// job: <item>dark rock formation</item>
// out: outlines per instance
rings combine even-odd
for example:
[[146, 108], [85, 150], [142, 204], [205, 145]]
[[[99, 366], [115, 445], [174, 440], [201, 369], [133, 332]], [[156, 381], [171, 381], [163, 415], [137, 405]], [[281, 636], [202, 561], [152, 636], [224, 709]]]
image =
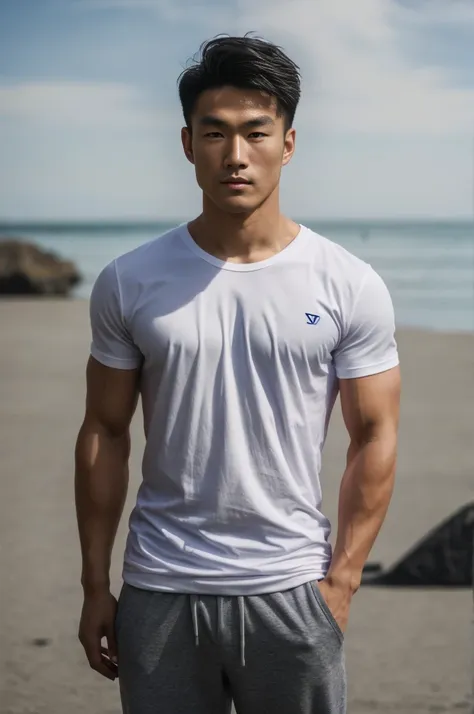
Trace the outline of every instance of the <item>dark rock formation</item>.
[[0, 295], [68, 295], [72, 288], [81, 281], [81, 277], [73, 262], [63, 260], [57, 256], [31, 243], [15, 239], [0, 239]]
[[386, 585], [396, 587], [472, 587], [474, 579], [474, 501], [462, 507], [430, 531], [388, 570], [383, 570], [382, 566], [376, 563], [370, 564], [364, 568], [362, 583], [366, 585]]

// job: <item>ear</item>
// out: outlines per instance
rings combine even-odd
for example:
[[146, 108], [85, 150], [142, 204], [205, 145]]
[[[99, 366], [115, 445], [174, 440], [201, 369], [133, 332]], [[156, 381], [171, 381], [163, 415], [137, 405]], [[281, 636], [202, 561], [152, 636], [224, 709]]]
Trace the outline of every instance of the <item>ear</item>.
[[186, 157], [190, 163], [194, 164], [194, 158], [192, 142], [192, 135], [190, 131], [187, 127], [183, 127], [181, 131], [181, 138], [184, 152]]
[[294, 128], [288, 130], [285, 137], [283, 154], [282, 163], [283, 166], [287, 165], [290, 161], [295, 151], [296, 133]]

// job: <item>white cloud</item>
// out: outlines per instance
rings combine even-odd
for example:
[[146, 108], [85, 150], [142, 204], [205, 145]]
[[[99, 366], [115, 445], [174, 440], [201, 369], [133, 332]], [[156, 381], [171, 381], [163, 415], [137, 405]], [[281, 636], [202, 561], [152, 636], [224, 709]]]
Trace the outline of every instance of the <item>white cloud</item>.
[[125, 84], [68, 82], [64, 81], [51, 82], [26, 82], [0, 86], [0, 117], [15, 119], [26, 119], [42, 124], [46, 123], [67, 127], [84, 127], [114, 129], [135, 129], [139, 130], [156, 129], [158, 125], [163, 126], [172, 115], [165, 111], [153, 109], [145, 105], [143, 96], [138, 90]]
[[[416, 41], [416, 31], [426, 31], [426, 25], [431, 19], [440, 17], [441, 5], [436, 1], [437, 10], [430, 10], [430, 4], [418, 6], [417, 22], [423, 17], [423, 27], [413, 20], [410, 34], [406, 33], [410, 17], [414, 17], [415, 10], [408, 10], [392, 0], [263, 0], [257, 6], [250, 0], [240, 0], [240, 25], [242, 29], [256, 26], [270, 37], [277, 36], [300, 56], [305, 86], [300, 115], [302, 123], [332, 132], [395, 134], [422, 134], [443, 135], [472, 132], [474, 125], [474, 89], [456, 88], [447, 71], [440, 66], [415, 66], [407, 60], [407, 43]], [[458, 8], [452, 12], [474, 14], [472, 7], [464, 7], [465, 3], [453, 3]], [[450, 13], [444, 9], [445, 18]]]
[[[234, 4], [211, 0], [78, 0], [76, 8], [125, 8], [142, 13], [141, 21], [157, 20], [157, 42], [180, 32], [180, 44], [187, 46], [183, 62], [198, 49], [202, 41], [221, 32], [240, 34], [251, 31], [281, 44], [303, 69], [303, 99], [298, 115], [297, 155], [283, 175], [283, 203], [288, 213], [297, 216], [333, 216], [470, 215], [472, 208], [472, 134], [474, 130], [474, 91], [460, 86], [447, 68], [422, 59], [424, 34], [435, 28], [437, 38], [449, 23], [450, 33], [474, 20], [474, 2], [430, 0], [283, 0], [235, 0]], [[183, 158], [179, 138], [181, 115], [178, 100], [158, 109], [148, 103], [155, 89], [146, 94], [127, 84], [50, 82], [0, 85], [0, 118], [8, 118], [2, 122], [0, 182], [4, 174], [3, 209], [14, 215], [75, 216], [156, 215], [162, 218], [188, 215], [198, 208], [200, 197], [191, 166]], [[156, 68], [156, 80], [178, 72], [171, 64]], [[112, 132], [117, 126], [122, 131], [118, 139]], [[84, 137], [81, 127], [91, 128]]]
[[170, 23], [198, 23], [206, 19], [209, 34], [220, 24], [222, 31], [232, 28], [240, 34], [254, 29], [271, 39], [277, 38], [300, 58], [304, 83], [304, 93], [298, 118], [301, 125], [332, 133], [427, 134], [438, 136], [472, 132], [474, 128], [474, 89], [455, 87], [452, 79], [444, 67], [426, 64], [416, 66], [408, 60], [408, 48], [431, 27], [474, 23], [474, 3], [469, 0], [410, 0], [404, 3], [393, 0], [271, 0], [237, 0], [231, 5], [206, 7], [201, 3], [188, 0], [81, 0], [83, 5], [96, 8], [115, 7], [134, 9], [146, 8]]

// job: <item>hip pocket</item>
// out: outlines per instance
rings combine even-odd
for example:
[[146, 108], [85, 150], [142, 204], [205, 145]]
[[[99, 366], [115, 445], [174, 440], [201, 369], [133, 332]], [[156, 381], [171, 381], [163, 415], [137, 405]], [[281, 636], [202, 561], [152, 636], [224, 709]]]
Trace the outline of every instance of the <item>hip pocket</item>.
[[317, 605], [338, 638], [342, 643], [344, 640], [344, 634], [332, 613], [321, 592], [317, 583], [315, 582], [310, 582], [309, 586]]

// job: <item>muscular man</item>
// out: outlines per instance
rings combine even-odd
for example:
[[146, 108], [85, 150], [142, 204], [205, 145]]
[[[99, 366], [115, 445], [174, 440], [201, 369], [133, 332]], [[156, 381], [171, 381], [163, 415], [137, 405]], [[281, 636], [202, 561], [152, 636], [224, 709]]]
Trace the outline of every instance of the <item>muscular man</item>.
[[[280, 174], [295, 152], [293, 121], [300, 95], [299, 69], [277, 46], [254, 38], [224, 38], [207, 43], [198, 62], [181, 74], [179, 90], [185, 121], [181, 139], [204, 199], [201, 215], [107, 264], [95, 283], [91, 298], [92, 347], [87, 372], [87, 406], [76, 449], [76, 501], [83, 560], [82, 585], [85, 593], [79, 635], [92, 668], [113, 680], [118, 675], [123, 709], [128, 714], [225, 714], [234, 700], [237, 714], [340, 714], [346, 711], [344, 639], [352, 596], [359, 588], [363, 567], [384, 519], [392, 492], [396, 459], [400, 382], [392, 302], [384, 282], [370, 266], [334, 243], [282, 214], [279, 201]], [[146, 435], [142, 482], [130, 521], [119, 604], [111, 593], [109, 574], [111, 553], [127, 490], [130, 423], [140, 396]], [[332, 550], [329, 540], [330, 524], [321, 507], [320, 464], [330, 414], [339, 393], [350, 444], [340, 490], [337, 538]]]

